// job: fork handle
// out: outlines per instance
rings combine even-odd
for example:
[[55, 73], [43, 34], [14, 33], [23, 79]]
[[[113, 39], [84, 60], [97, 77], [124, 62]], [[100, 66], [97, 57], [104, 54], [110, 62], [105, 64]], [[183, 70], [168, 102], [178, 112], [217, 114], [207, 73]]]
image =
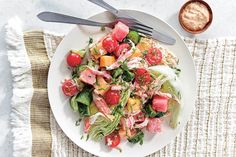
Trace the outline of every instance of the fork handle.
[[79, 18], [75, 17], [62, 14], [51, 12], [42, 12], [37, 15], [40, 20], [48, 22], [54, 22], [63, 23], [78, 24], [82, 25], [97, 26], [106, 26], [107, 24], [105, 23], [97, 22], [89, 20]]
[[118, 12], [118, 10], [104, 1], [102, 0], [87, 0], [103, 8], [116, 15]]

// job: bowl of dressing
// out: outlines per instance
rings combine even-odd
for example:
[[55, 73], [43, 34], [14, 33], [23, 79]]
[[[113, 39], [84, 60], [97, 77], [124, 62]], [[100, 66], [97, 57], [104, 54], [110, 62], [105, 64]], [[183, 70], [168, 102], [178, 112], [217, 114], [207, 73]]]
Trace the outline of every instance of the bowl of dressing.
[[210, 7], [205, 1], [201, 0], [191, 0], [187, 2], [181, 7], [179, 14], [179, 20], [180, 24], [184, 30], [190, 33], [194, 34], [198, 34], [204, 32], [211, 24], [213, 19], [213, 15], [212, 11]]

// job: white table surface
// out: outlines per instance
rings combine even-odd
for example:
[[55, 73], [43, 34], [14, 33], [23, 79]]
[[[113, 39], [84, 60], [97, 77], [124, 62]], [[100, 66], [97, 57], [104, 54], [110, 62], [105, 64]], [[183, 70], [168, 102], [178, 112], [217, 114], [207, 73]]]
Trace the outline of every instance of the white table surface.
[[[36, 15], [41, 11], [54, 11], [72, 15], [84, 18], [86, 18], [104, 10], [96, 6], [85, 0], [0, 0], [0, 155], [5, 157], [12, 156], [12, 148], [10, 126], [9, 122], [10, 106], [10, 99], [12, 95], [12, 80], [6, 54], [4, 34], [5, 34], [4, 26], [8, 19], [16, 15], [22, 19], [24, 25], [23, 26], [24, 30], [35, 29], [45, 29], [56, 32], [65, 33], [69, 31], [74, 25], [47, 23], [37, 20]], [[182, 35], [191, 37], [191, 35], [183, 31], [179, 25], [177, 16], [181, 5], [187, 0], [177, 0], [179, 1], [168, 0], [109, 0], [109, 3], [114, 6], [121, 9], [130, 9], [143, 11], [158, 17], [162, 19], [171, 25]], [[219, 1], [211, 0], [207, 0], [212, 7], [214, 16], [212, 25], [207, 31], [195, 37], [204, 38], [229, 37], [236, 37], [236, 28], [235, 30], [236, 20], [235, 16], [236, 14], [236, 4], [235, 0]]]

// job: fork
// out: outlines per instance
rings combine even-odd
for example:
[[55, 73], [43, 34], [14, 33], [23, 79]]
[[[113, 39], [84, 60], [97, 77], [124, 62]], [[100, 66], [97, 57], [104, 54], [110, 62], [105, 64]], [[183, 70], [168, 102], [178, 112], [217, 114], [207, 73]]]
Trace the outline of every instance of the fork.
[[129, 18], [118, 18], [116, 19], [112, 22], [106, 23], [98, 22], [80, 18], [75, 17], [58, 13], [52, 12], [42, 12], [37, 15], [37, 16], [40, 20], [48, 22], [68, 23], [73, 24], [85, 25], [94, 26], [106, 27], [110, 28], [114, 28], [115, 24], [117, 24], [119, 21], [125, 24], [131, 29], [135, 30], [146, 35], [149, 35], [151, 32], [148, 27], [133, 20], [129, 20]]
[[156, 30], [151, 27], [145, 25], [141, 23], [141, 22], [125, 13], [115, 8], [107, 3], [103, 0], [87, 0], [107, 10], [112, 13], [115, 17], [121, 19], [125, 18], [126, 20], [133, 21], [137, 23], [142, 25], [142, 27], [145, 27], [145, 31], [148, 31], [145, 34], [155, 39], [170, 45], [174, 45], [176, 41], [173, 37], [170, 36], [160, 32]]

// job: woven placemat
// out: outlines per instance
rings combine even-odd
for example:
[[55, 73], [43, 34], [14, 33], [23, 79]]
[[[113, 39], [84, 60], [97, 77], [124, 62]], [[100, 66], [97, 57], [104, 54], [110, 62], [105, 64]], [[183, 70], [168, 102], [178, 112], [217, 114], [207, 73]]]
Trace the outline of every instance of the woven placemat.
[[[188, 123], [182, 132], [168, 145], [159, 151], [149, 156], [156, 157], [162, 156], [169, 157], [176, 156], [180, 157], [185, 156], [236, 156], [236, 83], [235, 79], [236, 75], [236, 39], [225, 39], [203, 40], [184, 38], [185, 41], [194, 59], [197, 72], [198, 86], [198, 91], [196, 107]], [[24, 32], [24, 43], [29, 58], [33, 84], [33, 95], [30, 104], [30, 118], [32, 134], [32, 148], [31, 152], [32, 156], [75, 157], [91, 157], [93, 155], [81, 149], [67, 138], [56, 122], [50, 110], [47, 94], [47, 75], [51, 57], [63, 37], [40, 31]], [[18, 144], [13, 145], [16, 157]], [[10, 56], [11, 69], [14, 66]], [[16, 76], [13, 80], [15, 82], [19, 81]]]

